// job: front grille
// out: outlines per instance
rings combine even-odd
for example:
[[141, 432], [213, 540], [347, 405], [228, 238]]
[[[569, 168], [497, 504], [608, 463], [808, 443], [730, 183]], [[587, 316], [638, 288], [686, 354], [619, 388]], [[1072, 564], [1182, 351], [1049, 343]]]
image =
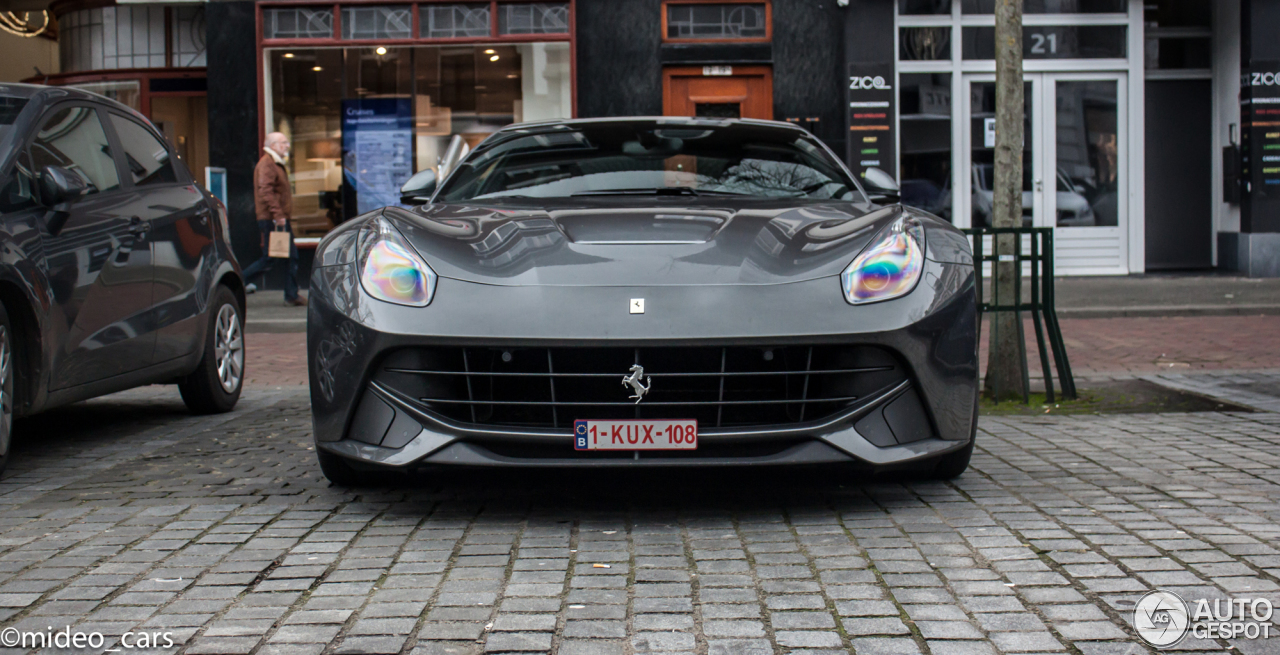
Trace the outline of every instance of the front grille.
[[[381, 362], [374, 379], [386, 387], [418, 401], [424, 409], [457, 422], [480, 425], [533, 428], [569, 428], [576, 419], [697, 419], [702, 429], [791, 425], [826, 418], [862, 398], [907, 379], [905, 371], [887, 350], [869, 346], [816, 345], [775, 347], [654, 347], [556, 348], [534, 347], [412, 347], [394, 351]], [[636, 365], [642, 367], [648, 391], [638, 404], [631, 398], [634, 389], [623, 381]]]

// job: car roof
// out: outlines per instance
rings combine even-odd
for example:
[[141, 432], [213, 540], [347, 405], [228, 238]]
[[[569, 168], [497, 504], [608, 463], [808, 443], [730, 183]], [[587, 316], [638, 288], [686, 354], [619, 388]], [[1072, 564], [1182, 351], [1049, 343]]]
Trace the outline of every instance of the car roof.
[[139, 112], [131, 107], [101, 95], [74, 87], [52, 86], [21, 83], [0, 83], [0, 96], [14, 97], [26, 99], [34, 106], [38, 106], [62, 100], [72, 100], [91, 101], [137, 118], [150, 125], [149, 120]]
[[[0, 97], [18, 98], [27, 100], [27, 104], [20, 113], [19, 128], [25, 123], [29, 130], [33, 121], [50, 105], [60, 101], [71, 100], [88, 101], [133, 117], [151, 129], [157, 137], [162, 135], [152, 122], [135, 109], [104, 96], [77, 88], [19, 83], [0, 83]], [[17, 150], [9, 146], [16, 139], [23, 139], [25, 133], [21, 129], [9, 131], [0, 138], [0, 174], [7, 170], [8, 162]]]
[[771, 128], [809, 134], [807, 130], [788, 122], [758, 119], [716, 119], [674, 116], [633, 116], [629, 117], [616, 117], [561, 119], [512, 124], [503, 127], [493, 134], [520, 132], [537, 133], [570, 129], [580, 126], [607, 126], [613, 124], [622, 127], [629, 127], [653, 125], [672, 126], [696, 126], [717, 127], [748, 126]]

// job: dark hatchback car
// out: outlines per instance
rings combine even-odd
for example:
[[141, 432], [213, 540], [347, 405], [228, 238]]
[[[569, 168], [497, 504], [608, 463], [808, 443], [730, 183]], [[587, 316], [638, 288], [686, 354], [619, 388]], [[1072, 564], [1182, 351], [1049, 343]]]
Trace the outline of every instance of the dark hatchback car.
[[228, 241], [225, 207], [197, 184], [159, 132], [139, 113], [105, 98], [76, 90], [27, 85], [0, 85], [0, 467], [8, 456], [14, 417], [150, 383], [177, 383], [188, 408], [201, 413], [229, 411], [239, 398], [243, 373], [243, 282]]

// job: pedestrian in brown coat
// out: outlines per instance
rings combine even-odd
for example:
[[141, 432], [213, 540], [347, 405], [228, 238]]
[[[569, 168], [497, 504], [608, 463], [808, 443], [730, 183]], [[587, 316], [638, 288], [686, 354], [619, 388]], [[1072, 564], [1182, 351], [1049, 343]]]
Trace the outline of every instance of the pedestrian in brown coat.
[[307, 304], [307, 298], [299, 295], [297, 279], [298, 265], [298, 255], [296, 246], [293, 242], [290, 221], [292, 213], [292, 191], [285, 165], [290, 149], [289, 139], [283, 133], [273, 132], [267, 136], [264, 146], [264, 153], [254, 169], [254, 188], [255, 210], [261, 236], [260, 244], [264, 256], [243, 270], [243, 277], [248, 280], [272, 267], [282, 259], [268, 257], [267, 246], [271, 232], [282, 227], [290, 236], [290, 255], [288, 259], [288, 273], [284, 285], [285, 305], [303, 306]]

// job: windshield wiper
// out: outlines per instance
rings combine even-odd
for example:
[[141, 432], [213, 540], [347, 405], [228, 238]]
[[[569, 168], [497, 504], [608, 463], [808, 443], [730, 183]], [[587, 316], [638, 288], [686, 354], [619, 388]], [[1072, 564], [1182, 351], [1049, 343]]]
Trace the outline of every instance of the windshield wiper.
[[701, 195], [698, 191], [690, 187], [674, 186], [672, 187], [636, 188], [622, 189], [613, 189], [586, 191], [570, 194], [574, 196], [621, 195], [684, 195], [697, 196]]
[[640, 188], [585, 191], [571, 194], [573, 196], [639, 195], [653, 195], [696, 196], [709, 195], [732, 196], [741, 196], [749, 194], [726, 191], [711, 190], [680, 186], [667, 187]]

